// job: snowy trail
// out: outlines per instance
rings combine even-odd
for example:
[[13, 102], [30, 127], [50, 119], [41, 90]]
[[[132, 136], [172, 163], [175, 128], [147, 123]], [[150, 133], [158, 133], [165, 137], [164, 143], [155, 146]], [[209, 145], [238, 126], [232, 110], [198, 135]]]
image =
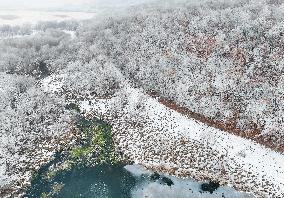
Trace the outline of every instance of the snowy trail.
[[[121, 91], [123, 92], [128, 105], [116, 110], [121, 112], [118, 118], [113, 109], [121, 100], [121, 95], [108, 100], [92, 100], [90, 106], [88, 102], [81, 102], [81, 108], [88, 112], [93, 110], [105, 116], [115, 117], [116, 119], [111, 118], [118, 143], [123, 152], [127, 153], [135, 161], [150, 167], [161, 166], [167, 167], [167, 169], [176, 168], [174, 174], [194, 172], [197, 174], [207, 174], [212, 178], [218, 178], [232, 185], [238, 189], [256, 193], [260, 197], [284, 197], [284, 156], [281, 154], [266, 148], [249, 140], [239, 137], [205, 125], [192, 119], [186, 117], [177, 112], [166, 107], [147, 95], [137, 89], [128, 87]], [[202, 154], [191, 153], [181, 156], [180, 151], [184, 152], [187, 144], [196, 144], [206, 149], [197, 151]], [[139, 119], [136, 121], [146, 123], [141, 127], [129, 127], [130, 122], [129, 119]], [[167, 149], [170, 149], [176, 161], [176, 165], [172, 160], [168, 159]], [[186, 139], [185, 143], [181, 145], [173, 145], [181, 139]], [[192, 165], [192, 158], [196, 157], [197, 165]], [[137, 105], [145, 107], [143, 111], [135, 106]], [[198, 173], [199, 168], [203, 169], [204, 173]], [[172, 146], [164, 146], [167, 144], [172, 144]], [[144, 131], [142, 137], [140, 131]], [[158, 143], [161, 139], [162, 144]], [[150, 149], [154, 149], [153, 153]], [[196, 154], [198, 156], [191, 156]]]

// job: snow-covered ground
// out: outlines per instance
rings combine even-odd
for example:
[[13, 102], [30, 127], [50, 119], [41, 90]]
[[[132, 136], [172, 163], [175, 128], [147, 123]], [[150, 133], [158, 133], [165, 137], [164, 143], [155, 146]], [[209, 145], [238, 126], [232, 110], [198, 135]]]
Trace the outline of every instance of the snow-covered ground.
[[95, 13], [81, 12], [75, 12], [47, 11], [43, 11], [23, 10], [0, 10], [0, 25], [16, 25], [31, 24], [35, 24], [41, 21], [54, 21], [75, 20], [81, 20], [90, 19], [95, 16]]

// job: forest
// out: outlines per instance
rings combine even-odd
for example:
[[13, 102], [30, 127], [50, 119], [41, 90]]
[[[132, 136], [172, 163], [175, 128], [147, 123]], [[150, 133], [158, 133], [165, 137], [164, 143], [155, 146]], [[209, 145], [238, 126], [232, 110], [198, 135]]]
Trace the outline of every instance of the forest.
[[[59, 23], [53, 22], [42, 23], [31, 27], [0, 27], [1, 35], [9, 35], [28, 34], [25, 37], [0, 39], [0, 51], [1, 91], [7, 94], [1, 94], [1, 102], [3, 114], [15, 115], [12, 111], [21, 111], [23, 116], [35, 104], [37, 108], [46, 110], [55, 105], [62, 106], [61, 102], [54, 100], [44, 104], [40, 103], [40, 88], [36, 86], [38, 81], [51, 74], [57, 73], [69, 75], [64, 85], [66, 90], [83, 95], [92, 90], [97, 95], [104, 96], [113, 93], [121, 80], [121, 75], [114, 73], [112, 66], [116, 68], [128, 79], [136, 86], [150, 92], [155, 92], [162, 96], [191, 111], [221, 122], [233, 128], [240, 129], [245, 136], [256, 138], [267, 139], [277, 148], [283, 148], [282, 139], [283, 115], [283, 50], [284, 46], [283, 7], [280, 1], [270, 1], [254, 3], [244, 1], [210, 2], [201, 5], [188, 3], [178, 9], [171, 9], [170, 7], [146, 8], [130, 11], [122, 16], [110, 16], [98, 21], [93, 21], [80, 25], [73, 21]], [[14, 130], [18, 129], [7, 116], [1, 116], [6, 118], [5, 124], [1, 125], [7, 132], [10, 125]], [[64, 30], [76, 31], [76, 38], [72, 39]], [[31, 99], [29, 108], [24, 106], [25, 97]], [[45, 130], [47, 126], [41, 126], [34, 126]], [[30, 113], [41, 115], [41, 112], [34, 111]], [[31, 36], [27, 36], [32, 31], [37, 32]]]

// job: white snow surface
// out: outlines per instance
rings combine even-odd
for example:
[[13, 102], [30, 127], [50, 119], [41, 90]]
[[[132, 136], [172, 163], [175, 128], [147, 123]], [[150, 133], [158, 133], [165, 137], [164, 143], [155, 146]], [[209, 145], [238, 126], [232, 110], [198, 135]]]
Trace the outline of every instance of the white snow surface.
[[57, 75], [51, 76], [48, 77], [43, 79], [41, 83], [42, 87], [42, 89], [46, 92], [50, 92], [52, 93], [61, 91], [62, 87], [64, 84], [64, 80], [66, 77], [66, 75], [62, 74], [61, 75]]

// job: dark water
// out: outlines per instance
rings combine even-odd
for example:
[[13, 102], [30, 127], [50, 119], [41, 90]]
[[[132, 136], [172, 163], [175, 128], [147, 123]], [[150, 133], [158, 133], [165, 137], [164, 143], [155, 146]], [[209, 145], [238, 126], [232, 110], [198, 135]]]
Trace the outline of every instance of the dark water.
[[[131, 189], [133, 189], [135, 185], [135, 178], [127, 171], [121, 166], [100, 165], [94, 168], [85, 168], [75, 169], [68, 171], [62, 171], [56, 175], [53, 179], [49, 181], [44, 178], [44, 176], [40, 176], [32, 182], [32, 187], [28, 190], [27, 197], [43, 197], [48, 195], [49, 197], [62, 198], [84, 197], [85, 198], [127, 198], [131, 197]], [[60, 191], [58, 192], [53, 192], [55, 187], [61, 186]]]
[[43, 172], [38, 177], [33, 180], [32, 184], [27, 193], [27, 197], [45, 198], [49, 197], [62, 198], [75, 198], [79, 197], [88, 198], [146, 198], [144, 197], [153, 198], [248, 198], [253, 198], [247, 194], [238, 192], [233, 189], [226, 187], [218, 187], [212, 191], [202, 190], [202, 186], [206, 183], [196, 181], [191, 179], [183, 179], [156, 173], [146, 170], [142, 167], [137, 165], [132, 165], [124, 167], [121, 165], [114, 166], [106, 165], [101, 165], [94, 168], [73, 168], [72, 170], [59, 172], [52, 180], [46, 180]]
[[101, 166], [94, 169], [89, 169], [73, 171], [69, 176], [69, 179], [65, 180], [65, 185], [61, 191], [55, 197], [70, 197], [103, 198], [111, 197], [116, 198], [114, 197], [121, 198], [126, 198], [131, 197], [130, 193], [132, 188], [135, 186], [135, 178], [128, 172], [120, 166], [113, 167], [104, 165], [106, 166]]
[[238, 192], [231, 188], [217, 185], [210, 187], [210, 183], [199, 182], [192, 179], [183, 179], [174, 177], [167, 175], [152, 172], [139, 165], [127, 165], [123, 164], [115, 165], [109, 165], [105, 164], [90, 168], [91, 167], [80, 167], [76, 166], [70, 169], [65, 170], [59, 169], [55, 172], [51, 170], [56, 170], [56, 166], [64, 162], [65, 156], [59, 153], [58, 153], [53, 161], [44, 166], [34, 175], [30, 186], [25, 197], [32, 198], [47, 198], [51, 197], [58, 198], [75, 198], [79, 197], [88, 198], [146, 198], [144, 197], [153, 198], [247, 198], [252, 197], [247, 194]]

